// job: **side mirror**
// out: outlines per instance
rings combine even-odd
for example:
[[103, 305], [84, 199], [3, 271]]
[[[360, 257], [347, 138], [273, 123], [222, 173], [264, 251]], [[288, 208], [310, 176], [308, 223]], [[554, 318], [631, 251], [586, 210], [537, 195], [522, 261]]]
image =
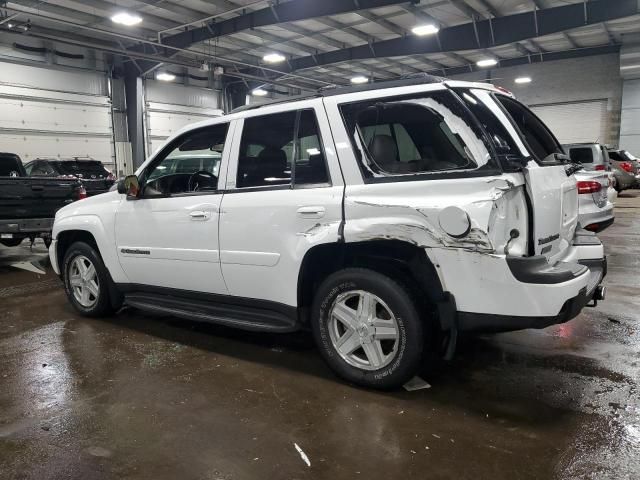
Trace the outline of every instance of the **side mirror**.
[[137, 198], [139, 194], [140, 190], [139, 181], [136, 175], [130, 175], [119, 181], [118, 180], [117, 189], [118, 193], [127, 195], [127, 198]]

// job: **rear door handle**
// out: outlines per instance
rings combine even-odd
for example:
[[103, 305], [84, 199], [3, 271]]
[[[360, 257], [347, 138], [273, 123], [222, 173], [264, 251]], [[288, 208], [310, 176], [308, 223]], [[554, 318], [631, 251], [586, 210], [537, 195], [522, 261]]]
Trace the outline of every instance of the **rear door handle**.
[[313, 219], [320, 218], [324, 217], [325, 213], [325, 208], [321, 206], [304, 206], [306, 207], [301, 207], [297, 209], [297, 215], [302, 218], [308, 218]]
[[211, 217], [210, 216], [209, 212], [201, 211], [191, 211], [189, 214], [192, 220], [198, 220], [202, 221], [207, 220]]
[[42, 191], [44, 190], [44, 186], [36, 185], [32, 185], [31, 187], [32, 191]]

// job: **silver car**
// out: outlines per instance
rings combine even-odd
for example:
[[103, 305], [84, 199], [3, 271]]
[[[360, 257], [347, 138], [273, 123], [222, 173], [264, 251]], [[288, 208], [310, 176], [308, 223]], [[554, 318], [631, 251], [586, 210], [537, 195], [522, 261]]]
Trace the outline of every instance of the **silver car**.
[[570, 157], [572, 161], [583, 165], [585, 171], [612, 171], [614, 178], [614, 187], [617, 192], [634, 187], [636, 180], [634, 175], [610, 160], [609, 154], [606, 147], [597, 143], [585, 143], [583, 144], [571, 144], [563, 146], [566, 152]]
[[594, 232], [599, 232], [611, 225], [614, 221], [614, 206], [611, 202], [608, 193], [610, 181], [608, 172], [586, 171], [583, 170], [574, 174], [577, 182], [579, 203], [578, 214], [578, 228], [582, 228]]
[[638, 159], [626, 150], [619, 149], [621, 150], [609, 150], [608, 152], [612, 165], [634, 176], [635, 180], [633, 187], [638, 188], [640, 185], [640, 178], [639, 163]]

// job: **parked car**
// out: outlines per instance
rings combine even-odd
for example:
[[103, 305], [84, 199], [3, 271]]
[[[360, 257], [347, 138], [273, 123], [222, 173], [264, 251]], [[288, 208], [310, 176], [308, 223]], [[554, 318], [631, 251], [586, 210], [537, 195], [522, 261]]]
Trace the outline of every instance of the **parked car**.
[[88, 158], [72, 157], [74, 158], [39, 158], [25, 164], [25, 169], [29, 176], [64, 177], [68, 177], [77, 178], [81, 180], [89, 196], [107, 192], [114, 185], [116, 178], [110, 171], [105, 168], [102, 162]]
[[86, 193], [80, 182], [74, 178], [40, 178], [28, 177], [19, 156], [11, 153], [0, 153], [0, 243], [6, 246], [17, 246], [26, 238], [42, 237], [48, 246], [50, 242], [50, 235], [56, 210], [76, 200], [86, 197]]
[[637, 188], [640, 187], [640, 172], [638, 163], [639, 163], [638, 159], [626, 150], [610, 150], [608, 151], [612, 164], [616, 165], [620, 169], [634, 176], [635, 180], [633, 187]]
[[633, 174], [618, 166], [616, 162], [611, 161], [606, 147], [597, 143], [585, 143], [583, 144], [574, 144], [564, 145], [565, 150], [573, 162], [582, 164], [586, 171], [612, 171], [614, 178], [614, 189], [618, 192], [634, 187], [635, 182], [635, 178]]
[[594, 232], [600, 232], [610, 226], [614, 221], [614, 205], [610, 202], [608, 197], [609, 179], [608, 172], [594, 172], [580, 171], [575, 174], [577, 185], [579, 202], [578, 209], [578, 228], [582, 228]]
[[[462, 82], [443, 82], [431, 76], [350, 88], [326, 90], [305, 98], [249, 107], [182, 129], [132, 175], [119, 182], [117, 190], [58, 211], [54, 227], [54, 239], [49, 251], [54, 270], [61, 275], [69, 301], [80, 314], [93, 317], [110, 314], [124, 304], [144, 310], [264, 332], [287, 332], [310, 327], [323, 358], [343, 379], [376, 389], [397, 387], [416, 374], [427, 352], [444, 345], [446, 357], [454, 352], [458, 331], [503, 331], [545, 327], [573, 319], [588, 302], [603, 300], [606, 263], [601, 242], [593, 233], [576, 229], [578, 221], [578, 192], [572, 168], [553, 134], [530, 110], [506, 93], [490, 85]], [[218, 151], [222, 158], [216, 175], [194, 160], [194, 167], [165, 175], [157, 170], [168, 158], [179, 157], [181, 164], [205, 150]]]

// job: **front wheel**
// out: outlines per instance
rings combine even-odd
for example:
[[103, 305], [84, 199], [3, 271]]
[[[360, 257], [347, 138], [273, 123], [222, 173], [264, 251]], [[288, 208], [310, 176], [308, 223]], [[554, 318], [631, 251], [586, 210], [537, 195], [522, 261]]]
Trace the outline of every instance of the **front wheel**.
[[68, 299], [78, 312], [85, 316], [95, 317], [107, 315], [114, 311], [110, 300], [109, 286], [110, 276], [99, 255], [91, 245], [83, 242], [76, 242], [70, 246], [65, 255], [63, 263], [64, 286]]
[[416, 374], [420, 366], [425, 342], [423, 325], [414, 301], [406, 289], [393, 279], [371, 270], [351, 268], [330, 275], [319, 287], [314, 301], [312, 316], [312, 325], [314, 337], [324, 359], [339, 376], [353, 383], [370, 388], [387, 389], [399, 387]]

